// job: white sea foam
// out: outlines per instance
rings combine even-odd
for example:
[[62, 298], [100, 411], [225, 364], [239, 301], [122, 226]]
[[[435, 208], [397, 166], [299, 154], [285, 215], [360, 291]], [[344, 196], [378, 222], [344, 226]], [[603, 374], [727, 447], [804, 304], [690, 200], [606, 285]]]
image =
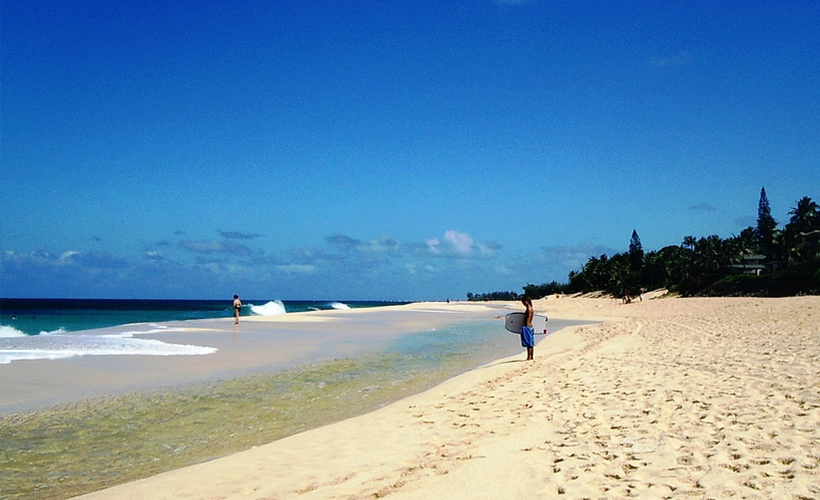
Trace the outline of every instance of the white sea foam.
[[64, 334], [67, 333], [67, 329], [66, 331], [63, 327], [61, 327], [57, 329], [52, 331], [40, 331], [39, 334], [40, 335]]
[[253, 313], [257, 315], [264, 316], [271, 316], [283, 314], [287, 312], [283, 303], [280, 299], [275, 301], [270, 301], [265, 304], [260, 306], [252, 305], [250, 308]]
[[22, 332], [11, 326], [4, 325], [0, 325], [0, 338], [5, 338], [24, 337], [27, 335]]
[[341, 310], [345, 310], [350, 309], [350, 306], [346, 304], [339, 302], [333, 302], [329, 305], [332, 309]]
[[147, 330], [133, 330], [101, 335], [102, 337], [113, 338], [131, 338], [135, 335], [143, 335], [157, 333], [182, 332], [185, 331], [185, 328], [177, 327], [170, 327], [163, 325], [149, 324]]
[[216, 352], [217, 348], [188, 345], [171, 344], [157, 340], [133, 338], [132, 334], [145, 332], [125, 332], [121, 334], [103, 335], [71, 335], [57, 334], [15, 337], [7, 337], [0, 344], [0, 364], [7, 364], [13, 361], [44, 359], [48, 360], [63, 359], [77, 356], [126, 355], [167, 356], [194, 355], [206, 355]]

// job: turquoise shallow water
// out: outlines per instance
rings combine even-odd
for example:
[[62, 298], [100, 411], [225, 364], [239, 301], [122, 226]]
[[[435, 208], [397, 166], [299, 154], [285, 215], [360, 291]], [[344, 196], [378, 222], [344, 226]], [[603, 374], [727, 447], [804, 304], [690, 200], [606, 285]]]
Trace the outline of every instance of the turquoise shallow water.
[[[28, 411], [0, 415], [0, 469], [4, 470], [3, 498], [64, 498], [192, 464], [265, 443], [366, 412], [424, 390], [444, 380], [497, 359], [523, 353], [517, 336], [506, 332], [500, 317], [505, 311], [501, 308], [470, 317], [441, 313], [442, 317], [457, 317], [438, 326], [400, 332], [375, 341], [362, 341], [350, 355], [328, 358], [325, 351], [279, 370], [263, 370], [235, 376], [125, 393], [118, 392]], [[425, 313], [404, 310], [380, 314], [358, 314], [316, 313], [348, 318], [332, 325], [356, 332], [365, 325], [389, 331]], [[240, 330], [238, 338], [222, 332], [206, 334], [220, 337], [223, 342], [251, 342], [249, 330]], [[0, 367], [0, 375], [17, 373], [18, 359]], [[64, 333], [68, 337], [99, 337], [100, 330]], [[150, 327], [170, 329], [189, 322], [156, 323]], [[287, 324], [279, 334], [301, 334], [297, 327]], [[550, 323], [553, 331], [573, 323], [557, 321]], [[140, 356], [125, 356], [130, 363], [143, 363]], [[53, 335], [26, 336], [23, 340], [47, 339]], [[203, 354], [199, 360], [217, 359], [218, 354]], [[102, 355], [100, 359], [118, 359], [111, 355]], [[350, 326], [354, 316], [360, 323]], [[541, 343], [550, 338], [539, 336]]]

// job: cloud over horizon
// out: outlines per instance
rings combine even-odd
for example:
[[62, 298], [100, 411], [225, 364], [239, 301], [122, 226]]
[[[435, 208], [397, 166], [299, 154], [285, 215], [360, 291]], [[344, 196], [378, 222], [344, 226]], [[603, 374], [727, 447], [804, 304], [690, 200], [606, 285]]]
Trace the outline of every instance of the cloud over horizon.
[[234, 255], [247, 256], [256, 253], [247, 246], [230, 241], [214, 240], [183, 240], [178, 243], [178, 247], [189, 252], [203, 254], [222, 253]]
[[261, 238], [262, 236], [261, 234], [253, 233], [244, 233], [233, 231], [221, 231], [220, 229], [219, 233], [223, 238], [230, 239], [249, 240]]
[[[248, 289], [243, 294], [261, 293], [272, 284], [298, 289], [301, 280], [311, 277], [303, 286], [318, 287], [322, 280], [347, 282], [353, 298], [380, 298], [380, 287], [414, 290], [431, 279], [439, 279], [463, 288], [462, 293], [490, 288], [494, 275], [509, 280], [519, 279], [522, 287], [536, 265], [559, 270], [561, 261], [550, 261], [545, 252], [529, 257], [527, 266], [519, 262], [498, 262], [504, 256], [502, 246], [492, 241], [478, 242], [467, 233], [448, 229], [441, 236], [413, 242], [403, 242], [389, 234], [370, 240], [362, 240], [338, 233], [325, 237], [325, 246], [313, 248], [304, 246], [277, 253], [266, 251], [263, 246], [256, 247], [238, 243], [232, 239], [208, 240], [181, 240], [175, 245], [163, 244], [147, 250], [132, 260], [97, 251], [82, 252], [71, 249], [58, 254], [44, 252], [25, 254], [6, 251], [0, 257], [6, 288], [24, 296], [37, 295], [50, 286], [49, 279], [70, 273], [74, 285], [69, 294], [92, 297], [103, 295], [127, 295], [129, 283], [140, 282], [149, 293], [161, 298], [191, 295], [198, 292], [187, 285], [194, 282], [211, 283], [213, 288], [205, 296], [210, 299], [220, 287]], [[106, 275], [103, 290], [98, 278], [103, 271]], [[243, 241], [252, 241], [258, 238], [247, 238]], [[452, 291], [448, 296], [459, 296]]]
[[702, 202], [697, 204], [689, 206], [690, 211], [713, 212], [717, 210], [714, 206], [706, 202]]

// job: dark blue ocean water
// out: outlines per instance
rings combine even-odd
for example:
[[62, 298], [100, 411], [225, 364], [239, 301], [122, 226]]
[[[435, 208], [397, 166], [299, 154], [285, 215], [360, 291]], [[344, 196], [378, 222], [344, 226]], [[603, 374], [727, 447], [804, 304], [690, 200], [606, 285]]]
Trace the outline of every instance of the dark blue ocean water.
[[[166, 356], [211, 354], [215, 349], [200, 346], [178, 345], [142, 338], [144, 334], [172, 330], [165, 322], [177, 321], [232, 317], [232, 301], [194, 300], [100, 300], [78, 299], [0, 299], [0, 364], [6, 364], [16, 360], [57, 359], [86, 355], [151, 355]], [[385, 302], [282, 301], [250, 301], [244, 302], [241, 316], [261, 315], [267, 316], [315, 310], [345, 309], [382, 306], [394, 304]], [[101, 334], [98, 329], [123, 325], [134, 325], [115, 334]]]
[[[232, 317], [232, 300], [121, 300], [99, 299], [7, 299], [0, 299], [0, 337], [81, 331], [135, 323], [163, 322], [195, 319], [228, 318]], [[374, 307], [399, 304], [395, 302], [361, 301], [340, 302], [336, 301], [297, 301], [243, 300], [242, 316], [257, 315], [272, 315], [306, 311]]]

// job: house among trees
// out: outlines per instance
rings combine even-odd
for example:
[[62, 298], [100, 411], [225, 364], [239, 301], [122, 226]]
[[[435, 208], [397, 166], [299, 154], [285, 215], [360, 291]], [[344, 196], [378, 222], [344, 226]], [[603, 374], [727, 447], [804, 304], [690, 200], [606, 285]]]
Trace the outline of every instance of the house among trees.
[[766, 258], [764, 255], [750, 254], [744, 254], [741, 263], [731, 265], [732, 268], [739, 269], [741, 270], [743, 274], [752, 274], [759, 277], [761, 273], [766, 267], [764, 263]]
[[798, 244], [799, 251], [803, 258], [809, 260], [811, 259], [816, 260], [820, 259], [820, 229], [811, 231], [799, 233], [800, 241], [799, 246]]
[[[756, 227], [749, 226], [741, 231], [739, 235], [724, 239], [716, 235], [704, 237], [685, 236], [681, 244], [667, 246], [656, 251], [645, 252], [637, 232], [634, 228], [627, 252], [590, 257], [580, 270], [569, 271], [569, 283], [527, 284], [524, 288], [525, 294], [534, 299], [557, 293], [581, 293], [604, 292], [616, 297], [623, 297], [642, 289], [651, 290], [664, 288], [684, 296], [750, 295], [761, 296], [782, 296], [802, 294], [820, 294], [820, 206], [808, 197], [800, 198], [789, 213], [790, 219], [781, 229], [772, 215], [765, 188], [761, 188], [758, 206], [758, 219]], [[468, 294], [468, 300], [514, 300], [517, 294], [513, 292], [494, 292], [490, 294]]]

